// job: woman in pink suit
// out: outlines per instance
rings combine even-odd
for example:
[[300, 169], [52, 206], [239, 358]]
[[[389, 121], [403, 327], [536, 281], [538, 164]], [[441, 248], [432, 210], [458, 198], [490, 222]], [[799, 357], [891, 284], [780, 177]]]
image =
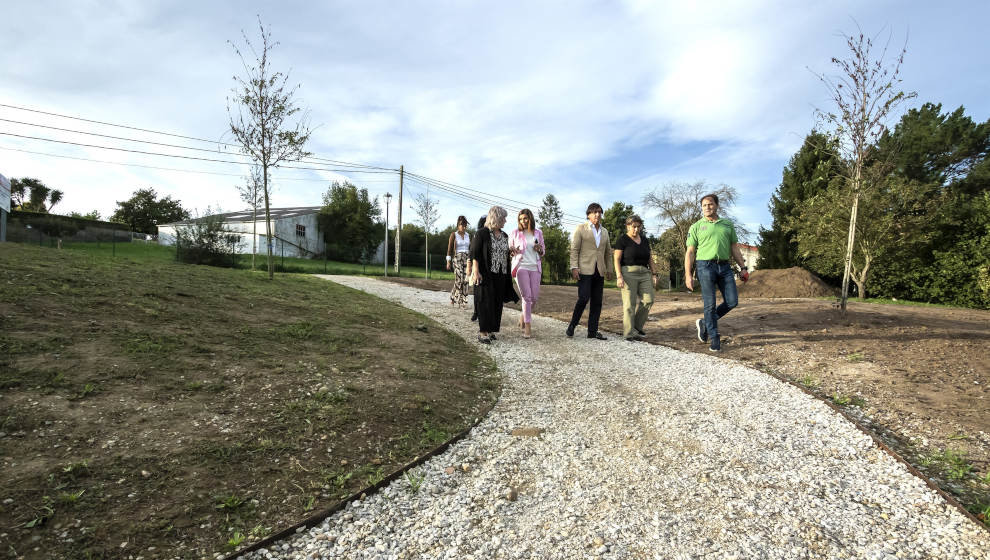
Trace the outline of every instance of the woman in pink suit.
[[509, 241], [510, 252], [512, 256], [511, 267], [511, 274], [516, 280], [522, 299], [522, 313], [520, 319], [520, 327], [524, 330], [523, 338], [531, 338], [531, 315], [533, 307], [539, 296], [542, 271], [542, 259], [545, 253], [545, 244], [542, 231], [536, 228], [533, 213], [528, 209], [524, 209], [519, 212], [517, 220], [518, 228], [511, 233]]

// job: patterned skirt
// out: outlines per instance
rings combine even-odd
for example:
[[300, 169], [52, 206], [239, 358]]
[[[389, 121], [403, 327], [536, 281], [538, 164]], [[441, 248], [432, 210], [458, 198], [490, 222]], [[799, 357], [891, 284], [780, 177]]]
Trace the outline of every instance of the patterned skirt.
[[468, 291], [468, 279], [466, 275], [466, 269], [468, 258], [468, 252], [457, 252], [452, 260], [452, 266], [455, 278], [453, 287], [450, 293], [450, 299], [453, 304], [462, 305], [466, 304]]

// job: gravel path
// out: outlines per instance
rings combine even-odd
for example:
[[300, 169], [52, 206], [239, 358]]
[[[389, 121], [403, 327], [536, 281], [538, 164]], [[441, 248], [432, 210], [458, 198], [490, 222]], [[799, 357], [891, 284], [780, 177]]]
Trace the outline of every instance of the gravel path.
[[[757, 371], [726, 360], [611, 337], [607, 342], [587, 340], [581, 327], [573, 339], [564, 338], [564, 323], [534, 315], [534, 339], [522, 339], [515, 325], [518, 313], [507, 309], [500, 339], [489, 348], [503, 375], [503, 395], [491, 413], [463, 440], [380, 492], [348, 506], [315, 528], [245, 558], [477, 559], [498, 558], [870, 558], [990, 558], [989, 535], [953, 508], [837, 413], [801, 391]], [[331, 280], [377, 295], [423, 313], [473, 341], [477, 330], [464, 311], [450, 309], [446, 293], [413, 289], [371, 279], [334, 276]]]

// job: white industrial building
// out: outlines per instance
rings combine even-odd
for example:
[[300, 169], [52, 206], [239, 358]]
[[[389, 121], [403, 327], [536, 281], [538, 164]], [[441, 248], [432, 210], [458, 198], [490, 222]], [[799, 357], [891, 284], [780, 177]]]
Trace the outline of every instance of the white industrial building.
[[[272, 253], [280, 256], [309, 258], [323, 254], [325, 246], [322, 236], [319, 231], [317, 216], [322, 207], [316, 206], [305, 207], [275, 208], [270, 209], [270, 213], [273, 231]], [[266, 253], [267, 238], [264, 212], [263, 208], [258, 211], [256, 221], [251, 209], [217, 215], [225, 222], [224, 230], [242, 236], [234, 251], [240, 254], [250, 254], [253, 246], [260, 255]], [[175, 245], [176, 233], [191, 226], [196, 220], [158, 225], [158, 243], [165, 245]], [[252, 234], [256, 231], [256, 243], [252, 246]]]

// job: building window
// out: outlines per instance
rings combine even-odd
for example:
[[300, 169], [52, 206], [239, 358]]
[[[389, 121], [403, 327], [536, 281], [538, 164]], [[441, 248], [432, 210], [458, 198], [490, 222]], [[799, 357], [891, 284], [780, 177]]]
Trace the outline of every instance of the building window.
[[296, 236], [299, 237], [305, 237], [306, 235], [306, 226], [297, 224], [296, 227]]

